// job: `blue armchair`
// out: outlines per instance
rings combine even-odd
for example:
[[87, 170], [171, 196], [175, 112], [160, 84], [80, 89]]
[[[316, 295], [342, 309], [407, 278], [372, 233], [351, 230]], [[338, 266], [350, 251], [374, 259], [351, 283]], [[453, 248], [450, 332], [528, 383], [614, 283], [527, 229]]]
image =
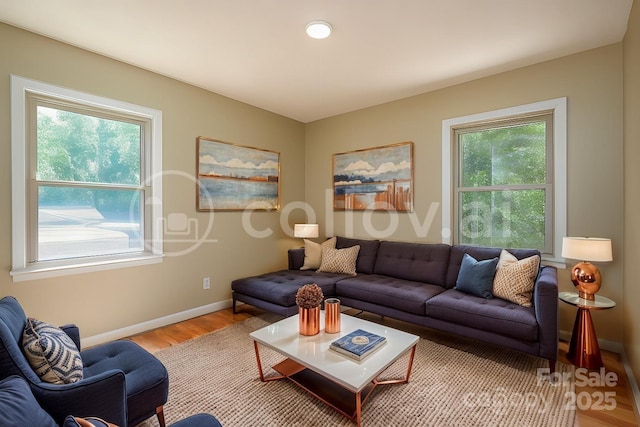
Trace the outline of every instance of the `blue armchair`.
[[[18, 376], [11, 376], [0, 381], [0, 427], [21, 427], [25, 426], [50, 427], [77, 427], [81, 426], [104, 427], [108, 426], [102, 420], [93, 417], [80, 420], [72, 415], [67, 416], [62, 423], [56, 422], [40, 405], [33, 395], [26, 380]], [[184, 419], [169, 427], [222, 427], [217, 419], [209, 414], [197, 414]], [[110, 422], [112, 420], [103, 420]]]
[[[83, 366], [83, 379], [74, 383], [66, 384], [53, 384], [42, 381], [31, 367], [21, 348], [22, 334], [28, 319], [16, 298], [5, 297], [0, 300], [0, 379], [15, 375], [25, 378], [41, 407], [60, 425], [69, 414], [81, 417], [96, 416], [122, 427], [133, 426], [156, 414], [161, 427], [165, 427], [163, 408], [168, 396], [168, 374], [165, 367], [151, 354], [133, 342], [127, 341], [115, 341], [81, 351]], [[61, 328], [75, 343], [80, 351], [79, 329], [74, 325], [66, 325]]]

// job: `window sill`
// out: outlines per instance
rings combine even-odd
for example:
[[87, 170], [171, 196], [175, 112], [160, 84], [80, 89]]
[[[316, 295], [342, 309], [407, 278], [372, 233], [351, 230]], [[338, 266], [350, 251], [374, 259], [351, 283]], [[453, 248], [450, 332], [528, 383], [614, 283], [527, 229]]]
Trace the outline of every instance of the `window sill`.
[[566, 261], [562, 258], [555, 258], [543, 255], [541, 260], [541, 264], [545, 266], [551, 266], [555, 267], [559, 269], [566, 269], [567, 267]]
[[68, 263], [60, 264], [60, 263], [30, 266], [25, 268], [14, 269], [10, 272], [13, 282], [18, 282], [62, 276], [93, 272], [131, 267], [161, 263], [164, 255], [145, 254], [122, 258], [116, 258], [93, 260], [86, 262]]

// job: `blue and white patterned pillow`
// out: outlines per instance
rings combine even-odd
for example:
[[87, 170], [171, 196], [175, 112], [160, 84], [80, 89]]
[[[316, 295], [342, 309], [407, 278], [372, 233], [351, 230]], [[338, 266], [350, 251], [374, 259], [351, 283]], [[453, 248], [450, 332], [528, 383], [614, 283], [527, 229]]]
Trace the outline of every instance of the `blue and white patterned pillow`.
[[115, 425], [110, 423], [109, 423], [102, 419], [95, 417], [88, 417], [84, 418], [76, 417], [70, 415], [65, 418], [64, 425], [63, 423], [62, 427], [119, 427]]
[[59, 328], [33, 318], [29, 318], [25, 327], [22, 346], [26, 357], [37, 375], [45, 382], [59, 384], [73, 383], [83, 379], [83, 364], [80, 353], [72, 339], [63, 331]]

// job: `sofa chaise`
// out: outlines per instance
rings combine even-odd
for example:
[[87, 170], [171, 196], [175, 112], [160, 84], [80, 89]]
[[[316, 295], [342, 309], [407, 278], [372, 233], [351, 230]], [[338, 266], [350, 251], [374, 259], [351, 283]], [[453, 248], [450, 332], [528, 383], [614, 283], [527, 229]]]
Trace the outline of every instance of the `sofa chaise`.
[[[298, 288], [306, 283], [316, 283], [321, 287], [325, 296], [338, 297], [345, 306], [494, 344], [547, 359], [551, 373], [555, 371], [558, 347], [558, 317], [557, 313], [558, 289], [556, 268], [549, 266], [537, 267], [532, 278], [533, 284], [529, 304], [522, 304], [489, 295], [479, 296], [457, 286], [463, 263], [469, 257], [478, 262], [497, 262], [504, 252], [500, 248], [355, 239], [337, 236], [334, 248], [343, 249], [359, 245], [354, 274], [316, 271], [312, 269], [300, 270], [306, 260], [304, 247], [288, 250], [288, 269], [235, 280], [231, 284], [234, 313], [238, 301], [285, 316], [290, 316], [299, 312], [294, 298]], [[540, 255], [539, 250], [509, 249], [505, 250], [519, 261]]]

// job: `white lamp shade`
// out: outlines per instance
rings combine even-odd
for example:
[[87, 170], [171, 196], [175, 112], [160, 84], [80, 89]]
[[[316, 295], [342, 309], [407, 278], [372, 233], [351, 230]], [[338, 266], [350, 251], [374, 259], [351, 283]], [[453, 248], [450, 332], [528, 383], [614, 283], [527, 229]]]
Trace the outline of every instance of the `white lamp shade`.
[[602, 238], [568, 237], [564, 237], [562, 247], [562, 257], [582, 261], [592, 261], [599, 262], [612, 261], [612, 247], [610, 239]]
[[297, 238], [317, 238], [319, 235], [319, 228], [318, 224], [295, 224], [294, 229], [294, 236]]

